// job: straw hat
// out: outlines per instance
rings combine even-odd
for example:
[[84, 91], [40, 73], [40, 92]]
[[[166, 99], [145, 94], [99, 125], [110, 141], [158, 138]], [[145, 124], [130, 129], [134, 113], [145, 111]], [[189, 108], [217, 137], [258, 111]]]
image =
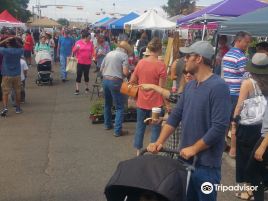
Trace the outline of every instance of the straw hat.
[[247, 63], [246, 69], [247, 71], [256, 74], [268, 74], [268, 55], [264, 53], [258, 53], [254, 54], [251, 61]]
[[152, 55], [151, 54], [151, 52], [147, 47], [144, 53], [143, 51], [143, 55], [148, 56]]
[[131, 55], [133, 53], [133, 49], [129, 44], [127, 41], [122, 41], [120, 42], [118, 47], [122, 48], [126, 50], [128, 55]]

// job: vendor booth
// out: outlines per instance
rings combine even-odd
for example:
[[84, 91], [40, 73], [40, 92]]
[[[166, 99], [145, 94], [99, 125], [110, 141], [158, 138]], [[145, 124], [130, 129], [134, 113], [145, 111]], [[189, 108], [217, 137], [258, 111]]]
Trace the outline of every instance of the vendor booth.
[[139, 17], [131, 21], [124, 24], [124, 25], [125, 28], [129, 27], [129, 29], [134, 30], [140, 29], [153, 30], [171, 30], [176, 28], [176, 23], [170, 21], [161, 16], [154, 10], [150, 10], [148, 11]]
[[105, 17], [101, 19], [93, 24], [94, 27], [98, 27], [99, 24], [102, 24], [110, 20], [112, 18], [108, 17]]
[[62, 26], [60, 24], [53, 20], [48, 18], [40, 18], [42, 19], [37, 19], [33, 21], [33, 22], [29, 24], [32, 27], [43, 27], [50, 28]]
[[4, 27], [2, 26], [9, 27], [18, 27], [26, 29], [24, 28], [26, 28], [25, 24], [21, 22], [14, 17], [6, 10], [4, 10], [0, 15], [0, 27]]
[[186, 24], [191, 24], [196, 22], [203, 23], [202, 40], [204, 40], [206, 30], [208, 30], [208, 23], [211, 22], [215, 22], [226, 21], [235, 18], [239, 16], [255, 10], [261, 8], [268, 6], [268, 4], [260, 2], [256, 0], [224, 0], [220, 2], [207, 7], [202, 10], [196, 12], [181, 18], [177, 20], [177, 25], [180, 27]]
[[109, 27], [111, 29], [124, 29], [124, 24], [135, 19], [139, 17], [139, 15], [137, 13], [133, 12], [130, 13], [123, 17], [111, 23]]
[[256, 37], [261, 36], [268, 36], [268, 23], [267, 19], [268, 13], [268, 7], [265, 7], [252, 12], [246, 14], [231, 20], [230, 21], [222, 22], [219, 28], [219, 34], [224, 35], [235, 35], [237, 32], [242, 31], [246, 31], [250, 33], [254, 36]]
[[255, 0], [224, 0], [222, 1], [207, 7], [201, 10], [181, 18], [176, 21], [178, 25], [190, 23], [196, 21], [224, 21], [247, 13], [255, 10], [261, 8], [268, 6], [268, 4]]
[[108, 29], [109, 28], [111, 23], [115, 22], [115, 21], [119, 19], [112, 17], [114, 18], [110, 18], [110, 19], [105, 21], [101, 23], [98, 23], [94, 26], [99, 28]]

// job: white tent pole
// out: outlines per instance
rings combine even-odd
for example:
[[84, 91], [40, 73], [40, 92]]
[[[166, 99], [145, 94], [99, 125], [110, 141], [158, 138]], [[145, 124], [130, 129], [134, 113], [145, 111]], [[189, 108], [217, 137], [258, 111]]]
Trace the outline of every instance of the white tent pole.
[[207, 15], [205, 12], [204, 17], [205, 18], [204, 22], [202, 36], [202, 42], [204, 39], [207, 25]]
[[203, 26], [202, 37], [202, 42], [204, 40], [206, 29], [206, 24], [205, 22]]

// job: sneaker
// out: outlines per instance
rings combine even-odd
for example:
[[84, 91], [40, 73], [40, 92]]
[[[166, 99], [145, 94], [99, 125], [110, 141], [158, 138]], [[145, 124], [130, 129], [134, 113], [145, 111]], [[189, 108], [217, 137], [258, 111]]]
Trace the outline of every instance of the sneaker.
[[75, 90], [74, 95], [79, 95], [79, 90]]
[[6, 117], [8, 112], [8, 109], [7, 108], [3, 108], [0, 114], [1, 114], [1, 117]]
[[85, 90], [85, 93], [89, 93], [89, 89], [87, 87]]
[[16, 111], [15, 109], [16, 113], [17, 114], [18, 114], [22, 113], [22, 109], [20, 107], [16, 107]]
[[114, 133], [113, 136], [116, 137], [120, 137], [121, 135], [122, 134], [118, 134]]
[[106, 127], [103, 129], [107, 130], [111, 130], [115, 127], [111, 126], [110, 127]]

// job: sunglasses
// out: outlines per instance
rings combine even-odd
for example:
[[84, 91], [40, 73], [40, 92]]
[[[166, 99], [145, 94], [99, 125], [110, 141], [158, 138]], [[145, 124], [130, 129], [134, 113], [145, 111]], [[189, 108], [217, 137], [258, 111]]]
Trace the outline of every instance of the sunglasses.
[[185, 70], [183, 70], [183, 74], [185, 75], [189, 74], [192, 75], [194, 74]]

